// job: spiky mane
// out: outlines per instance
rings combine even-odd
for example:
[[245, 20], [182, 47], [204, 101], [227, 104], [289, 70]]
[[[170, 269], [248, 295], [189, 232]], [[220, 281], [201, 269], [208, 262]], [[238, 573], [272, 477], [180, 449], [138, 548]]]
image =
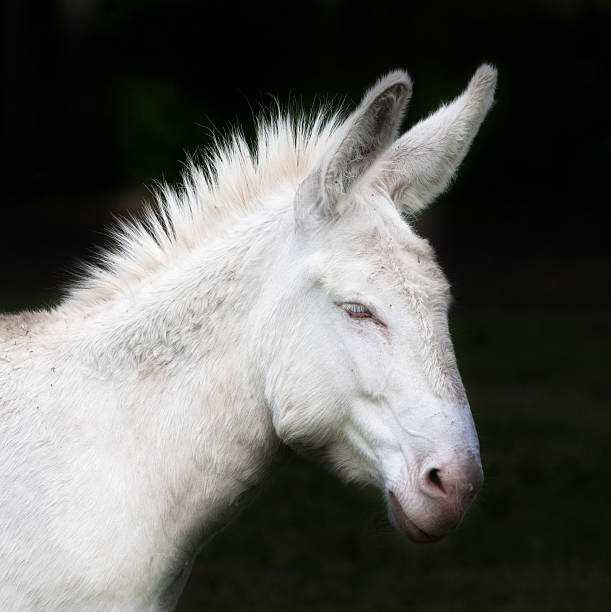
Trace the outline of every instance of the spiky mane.
[[226, 138], [215, 140], [199, 164], [190, 159], [179, 186], [162, 185], [154, 191], [155, 201], [147, 206], [137, 220], [121, 220], [111, 232], [115, 246], [100, 253], [97, 263], [84, 265], [83, 273], [70, 292], [70, 297], [89, 303], [107, 300], [130, 283], [169, 263], [181, 253], [195, 247], [236, 219], [264, 205], [264, 198], [282, 185], [296, 186], [319, 158], [341, 123], [339, 115], [322, 110], [312, 116], [292, 116], [288, 113], [259, 119], [255, 145], [250, 147], [242, 133], [236, 129]]

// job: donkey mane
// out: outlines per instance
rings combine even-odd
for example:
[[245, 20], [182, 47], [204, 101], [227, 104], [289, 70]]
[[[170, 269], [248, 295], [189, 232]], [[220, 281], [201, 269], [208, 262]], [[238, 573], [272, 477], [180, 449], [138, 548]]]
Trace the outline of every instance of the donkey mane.
[[148, 204], [137, 218], [123, 218], [110, 230], [113, 246], [100, 252], [95, 262], [82, 264], [80, 276], [69, 292], [72, 301], [84, 305], [91, 305], [108, 300], [124, 289], [220, 232], [236, 220], [262, 207], [265, 196], [282, 186], [295, 189], [326, 149], [342, 122], [340, 113], [332, 113], [324, 108], [312, 115], [281, 113], [258, 117], [255, 144], [251, 147], [238, 127], [224, 137], [215, 136], [212, 143], [201, 157], [201, 164], [189, 157], [181, 180], [177, 186], [162, 184], [153, 189], [154, 201]]

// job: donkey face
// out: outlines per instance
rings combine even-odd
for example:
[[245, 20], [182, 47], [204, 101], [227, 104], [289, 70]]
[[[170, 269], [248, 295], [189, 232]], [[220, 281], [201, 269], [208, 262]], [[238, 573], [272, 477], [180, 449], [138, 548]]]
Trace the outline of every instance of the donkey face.
[[272, 366], [267, 381], [267, 394], [278, 436], [294, 448], [316, 451], [344, 478], [377, 484], [385, 494], [391, 521], [415, 542], [435, 541], [456, 527], [483, 482], [477, 437], [455, 360], [446, 322], [450, 290], [429, 246], [402, 219], [400, 212], [420, 210], [444, 189], [462, 159], [492, 102], [496, 73], [490, 66], [480, 66], [465, 92], [395, 141], [396, 131], [412, 88], [408, 76], [401, 72], [391, 73], [375, 86], [343, 126], [328, 152], [299, 188], [294, 203], [296, 226], [290, 269], [286, 269], [283, 322], [278, 328], [278, 367]]

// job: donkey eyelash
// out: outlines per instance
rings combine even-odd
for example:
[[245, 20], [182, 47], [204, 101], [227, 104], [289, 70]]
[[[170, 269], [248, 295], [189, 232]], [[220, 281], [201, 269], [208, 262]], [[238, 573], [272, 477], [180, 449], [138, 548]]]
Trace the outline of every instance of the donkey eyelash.
[[358, 304], [355, 302], [348, 302], [347, 304], [343, 304], [344, 308], [347, 310], [356, 314], [367, 312], [371, 314], [367, 308], [362, 304]]
[[378, 322], [378, 320], [375, 316], [367, 307], [362, 304], [354, 302], [347, 302], [339, 304], [344, 310], [351, 318], [360, 319], [371, 319], [376, 322]]
[[350, 318], [355, 319], [366, 319], [382, 328], [387, 328], [387, 325], [381, 320], [366, 306], [358, 302], [339, 302], [336, 304], [343, 309]]

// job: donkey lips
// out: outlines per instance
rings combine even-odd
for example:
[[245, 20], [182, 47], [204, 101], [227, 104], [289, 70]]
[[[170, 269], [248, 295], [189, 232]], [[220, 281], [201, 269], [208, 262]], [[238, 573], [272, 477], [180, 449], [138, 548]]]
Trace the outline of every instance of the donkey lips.
[[442, 535], [431, 535], [418, 528], [413, 521], [409, 519], [397, 498], [393, 492], [389, 490], [390, 509], [395, 522], [406, 534], [411, 541], [421, 544], [439, 542], [444, 536]]

